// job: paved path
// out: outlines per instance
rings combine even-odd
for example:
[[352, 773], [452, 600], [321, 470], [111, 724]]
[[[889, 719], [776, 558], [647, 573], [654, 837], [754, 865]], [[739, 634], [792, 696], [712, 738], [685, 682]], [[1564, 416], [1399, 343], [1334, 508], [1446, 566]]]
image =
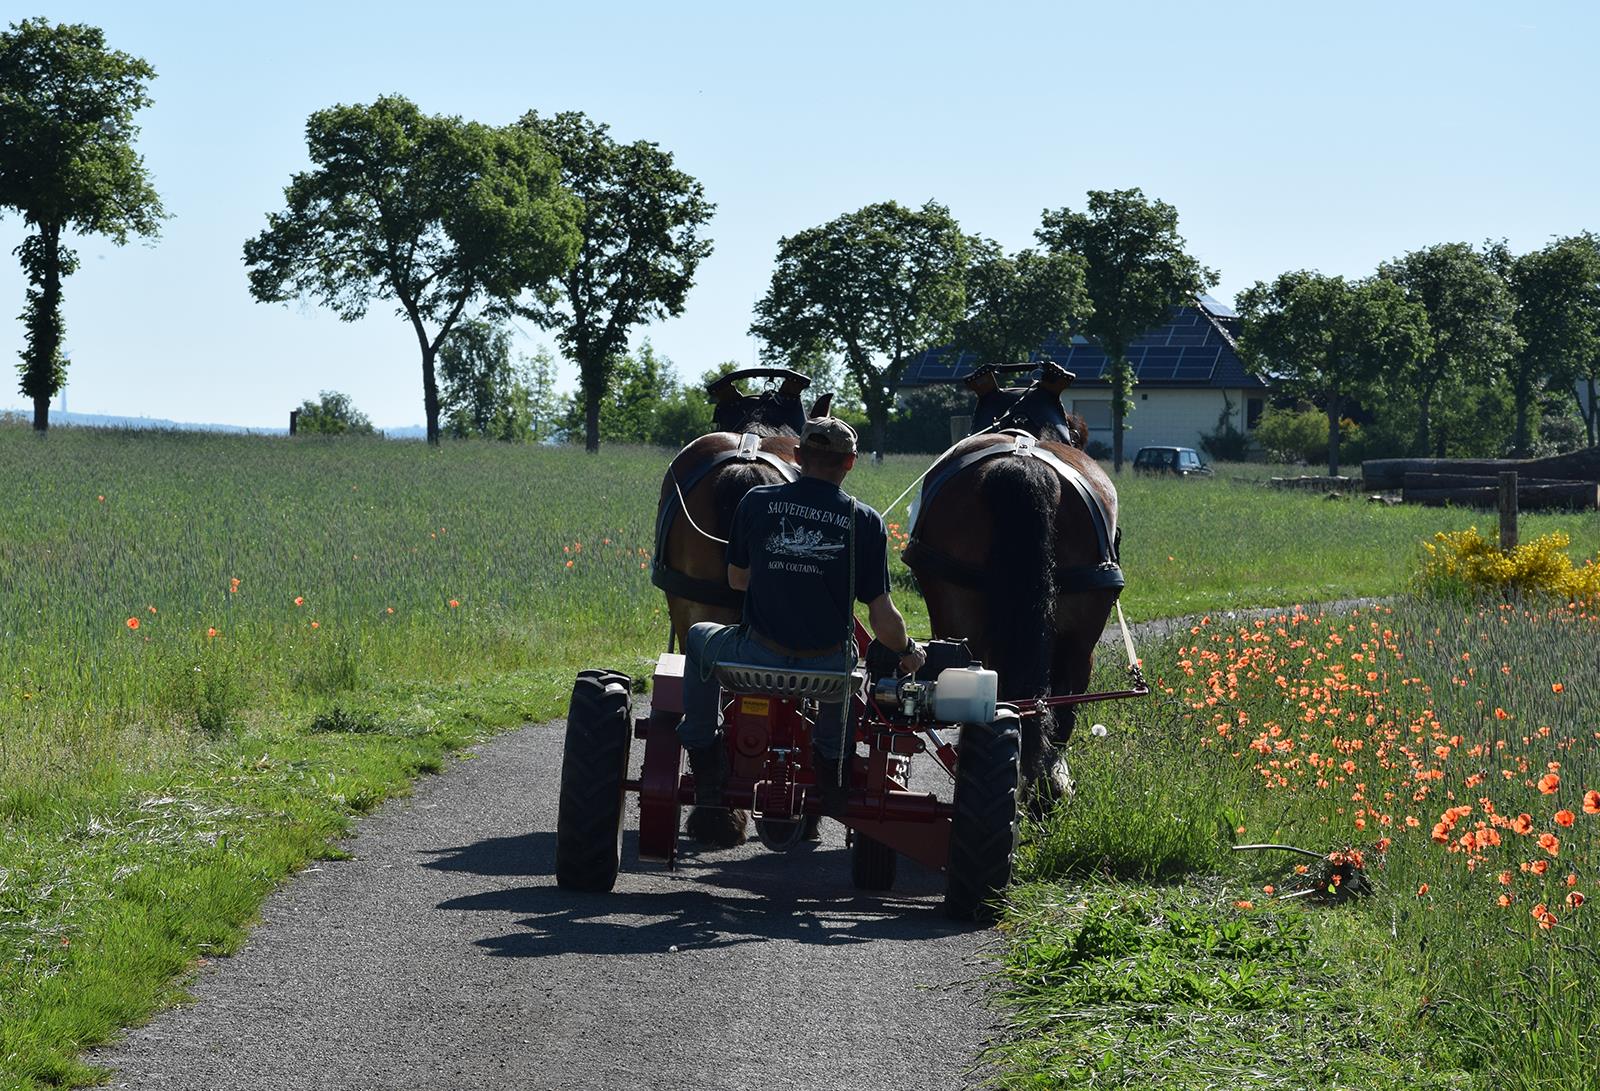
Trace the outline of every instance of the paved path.
[[[113, 1088], [212, 1091], [460, 1089], [906, 1089], [961, 1088], [990, 1020], [982, 1001], [983, 949], [994, 934], [952, 926], [939, 909], [942, 878], [902, 859], [895, 894], [868, 898], [852, 891], [840, 827], [829, 822], [825, 844], [783, 857], [756, 846], [689, 857], [675, 873], [637, 862], [632, 812], [617, 891], [609, 895], [572, 895], [555, 888], [553, 876], [555, 805], [563, 733], [559, 724], [527, 727], [476, 747], [476, 757], [419, 783], [415, 794], [362, 822], [350, 845], [354, 859], [310, 868], [268, 899], [246, 947], [202, 972], [192, 988], [196, 1003], [168, 1011], [93, 1059], [115, 1070]], [[934, 770], [927, 783], [948, 799], [948, 778]]]

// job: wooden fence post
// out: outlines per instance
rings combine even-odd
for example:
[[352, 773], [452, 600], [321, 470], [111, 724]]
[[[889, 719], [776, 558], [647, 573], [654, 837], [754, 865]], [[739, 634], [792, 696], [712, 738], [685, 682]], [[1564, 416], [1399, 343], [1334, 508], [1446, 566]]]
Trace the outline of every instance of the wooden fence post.
[[1500, 544], [1501, 551], [1510, 551], [1518, 545], [1518, 475], [1516, 471], [1506, 471], [1498, 473], [1498, 501]]
[[292, 436], [296, 435], [297, 431], [298, 418], [300, 414], [300, 409], [290, 410], [288, 434]]

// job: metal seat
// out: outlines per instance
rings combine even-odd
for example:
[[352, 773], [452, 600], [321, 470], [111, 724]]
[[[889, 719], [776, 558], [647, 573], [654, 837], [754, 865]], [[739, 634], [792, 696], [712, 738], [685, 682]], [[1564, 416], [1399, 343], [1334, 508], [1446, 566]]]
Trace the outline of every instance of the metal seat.
[[865, 672], [857, 669], [848, 676], [838, 672], [791, 670], [746, 663], [721, 663], [714, 669], [722, 688], [734, 693], [766, 695], [799, 699], [812, 699], [827, 703], [843, 702], [863, 684]]

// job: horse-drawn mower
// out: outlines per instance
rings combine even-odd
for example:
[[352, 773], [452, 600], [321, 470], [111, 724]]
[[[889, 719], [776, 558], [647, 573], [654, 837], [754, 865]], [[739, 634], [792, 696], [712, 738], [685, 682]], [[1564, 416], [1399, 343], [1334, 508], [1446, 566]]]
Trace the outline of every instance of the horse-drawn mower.
[[[961, 641], [930, 641], [927, 664], [913, 677], [895, 677], [895, 656], [868, 644], [858, 625], [857, 641], [867, 665], [849, 675], [725, 663], [718, 667], [729, 769], [722, 805], [750, 812], [763, 845], [782, 852], [801, 844], [806, 817], [821, 813], [809, 735], [821, 703], [847, 701], [854, 738], [868, 749], [853, 757], [846, 806], [832, 815], [850, 829], [852, 881], [861, 890], [884, 891], [892, 887], [900, 854], [946, 873], [945, 909], [958, 920], [980, 918], [1011, 879], [1018, 838], [1021, 716], [1028, 711], [996, 702], [996, 676], [976, 662]], [[684, 655], [663, 654], [656, 664], [649, 715], [633, 717], [630, 679], [620, 673], [588, 669], [576, 679], [567, 722], [557, 829], [557, 883], [567, 889], [602, 892], [611, 890], [619, 873], [626, 796], [638, 794], [640, 858], [672, 865], [676, 859], [681, 807], [695, 802], [694, 777], [685, 774], [676, 728], [681, 717]], [[954, 781], [952, 801], [911, 787], [910, 760], [926, 752]], [[641, 776], [629, 777], [632, 740], [645, 742]], [[1094, 694], [1048, 701], [1102, 699], [1123, 694]]]

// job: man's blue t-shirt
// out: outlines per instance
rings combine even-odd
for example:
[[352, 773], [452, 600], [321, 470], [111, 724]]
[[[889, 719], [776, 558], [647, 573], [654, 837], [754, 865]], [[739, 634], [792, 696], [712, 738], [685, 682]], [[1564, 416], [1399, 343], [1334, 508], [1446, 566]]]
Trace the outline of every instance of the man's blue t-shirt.
[[883, 518], [870, 507], [850, 498], [837, 486], [819, 478], [803, 476], [794, 482], [754, 488], [743, 498], [735, 514], [727, 552], [727, 563], [751, 571], [744, 607], [744, 621], [763, 637], [790, 648], [805, 650], [844, 646], [849, 621], [847, 556], [852, 504], [855, 512], [855, 598], [866, 604], [888, 592], [887, 535]]

